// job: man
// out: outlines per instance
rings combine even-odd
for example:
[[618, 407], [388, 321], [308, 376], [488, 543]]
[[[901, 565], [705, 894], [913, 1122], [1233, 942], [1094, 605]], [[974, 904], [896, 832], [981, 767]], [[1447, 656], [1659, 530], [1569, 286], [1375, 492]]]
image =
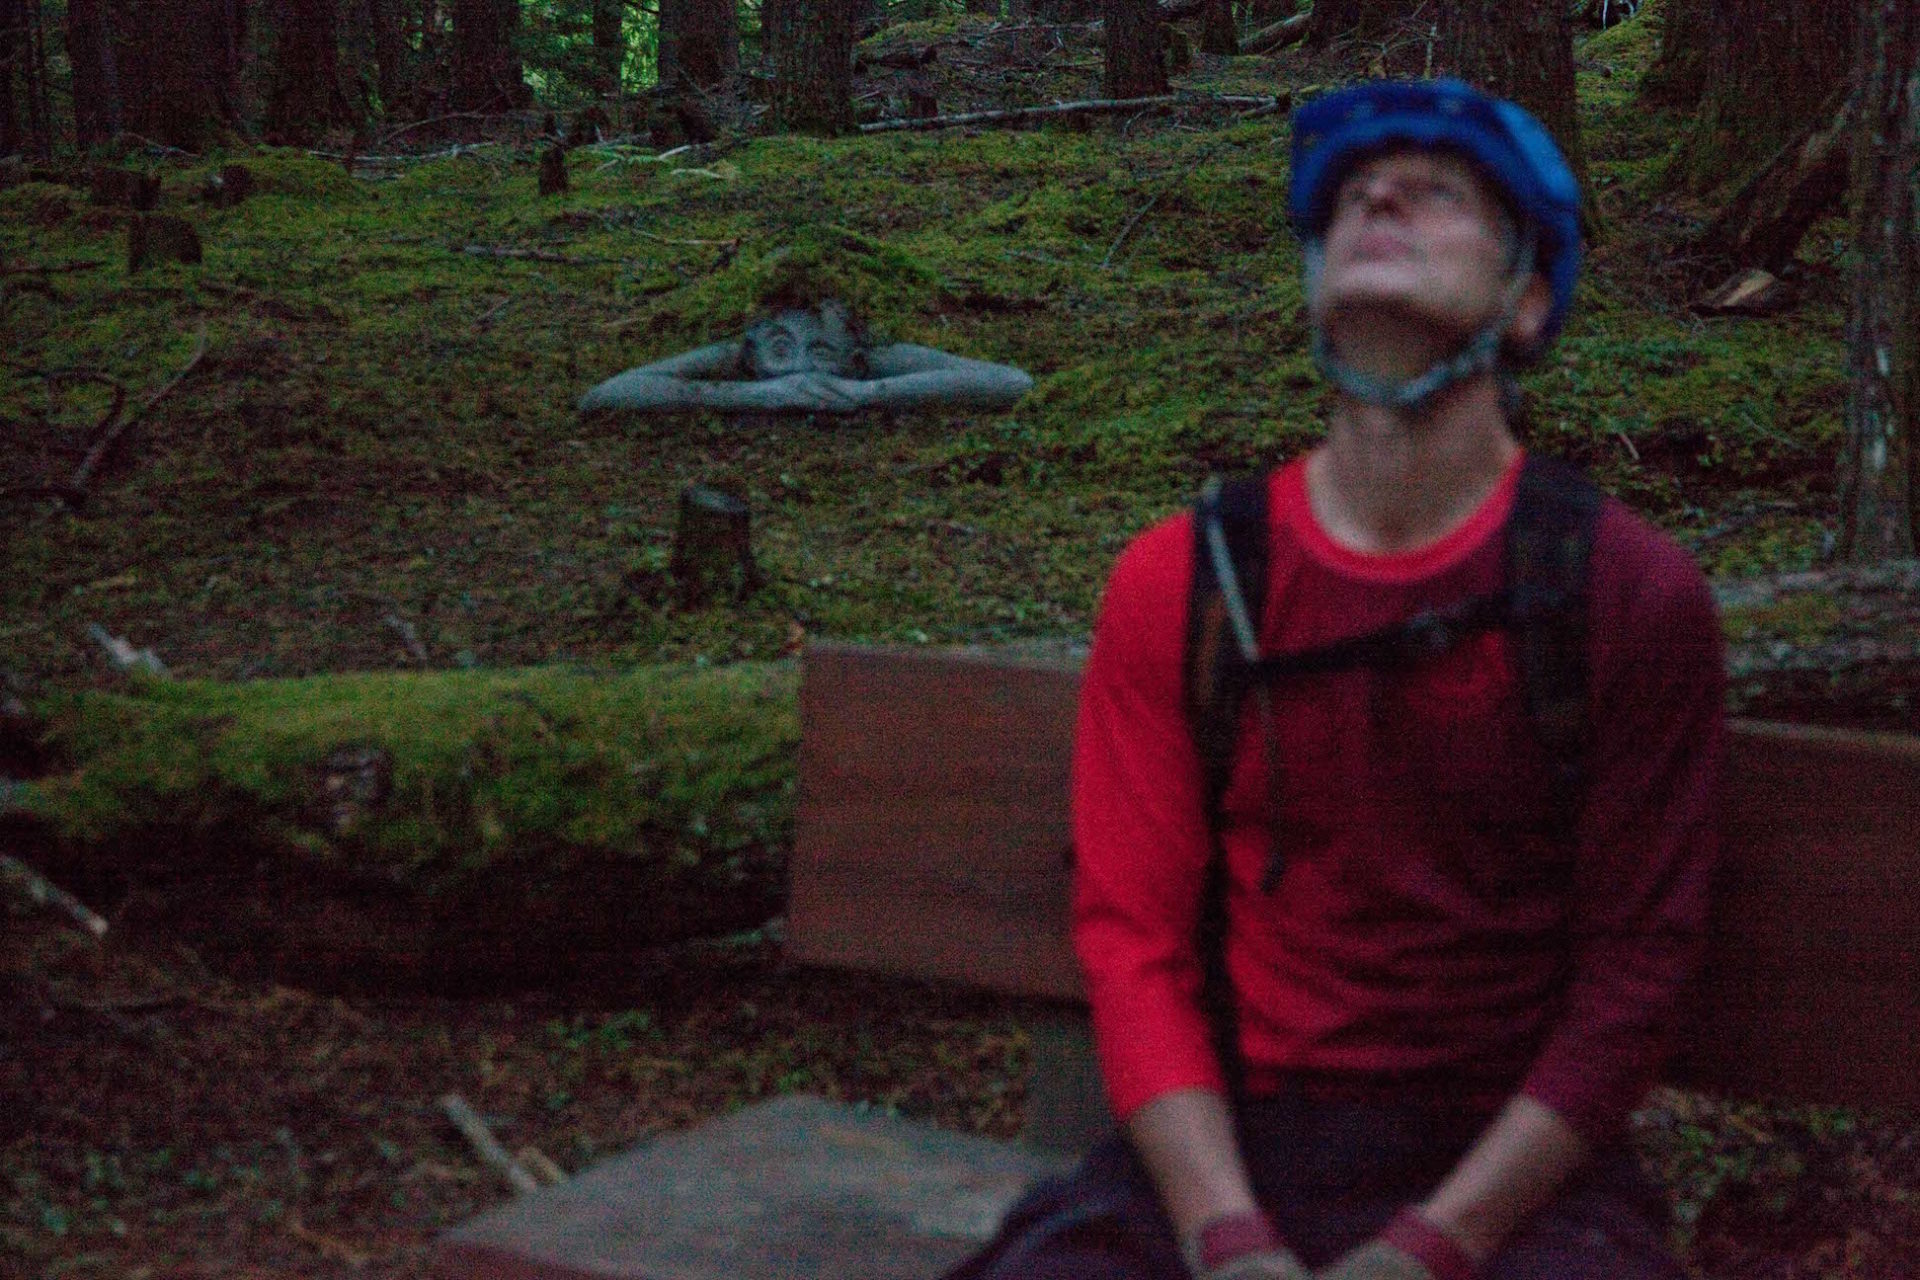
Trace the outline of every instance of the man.
[[[1174, 518], [1135, 540], [1115, 566], [1083, 684], [1074, 769], [1074, 940], [1086, 974], [1097, 1056], [1123, 1138], [1098, 1148], [1077, 1174], [1030, 1197], [974, 1272], [985, 1276], [1368, 1280], [1677, 1277], [1622, 1139], [1628, 1114], [1663, 1065], [1684, 984], [1699, 958], [1713, 861], [1722, 686], [1717, 624], [1703, 578], [1683, 551], [1609, 499], [1589, 525], [1578, 704], [1590, 730], [1568, 793], [1535, 725], [1515, 626], [1472, 628], [1426, 661], [1297, 671], [1243, 700], [1224, 789], [1211, 813], [1191, 714], [1189, 605], [1198, 556], [1193, 515]], [[1531, 116], [1455, 82], [1374, 83], [1319, 99], [1296, 114], [1290, 218], [1305, 245], [1316, 360], [1337, 391], [1325, 443], [1267, 478], [1265, 607], [1242, 628], [1258, 656], [1300, 655], [1471, 599], [1496, 599], [1511, 568], [1507, 530], [1526, 465], [1508, 419], [1510, 366], [1540, 355], [1564, 320], [1579, 262], [1577, 187], [1558, 152]], [[1198, 919], [1214, 851], [1223, 860], [1229, 1035], [1204, 1010]]]

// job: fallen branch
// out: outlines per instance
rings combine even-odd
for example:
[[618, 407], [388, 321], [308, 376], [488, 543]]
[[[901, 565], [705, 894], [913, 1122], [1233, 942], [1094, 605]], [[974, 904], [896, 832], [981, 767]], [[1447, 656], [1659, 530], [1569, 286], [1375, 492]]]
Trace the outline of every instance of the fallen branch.
[[96, 939], [103, 937], [108, 929], [108, 922], [71, 894], [54, 884], [25, 864], [8, 855], [0, 855], [0, 882], [37, 906], [56, 910], [68, 916], [81, 928]]
[[352, 167], [413, 164], [454, 157], [476, 151], [506, 145], [498, 142], [479, 142], [455, 145], [440, 151], [413, 154], [369, 155], [354, 153], [340, 153], [321, 150], [309, 150], [304, 153], [311, 157], [326, 160], [340, 161]]
[[1283, 99], [1269, 96], [1201, 95], [1183, 93], [1119, 100], [1093, 100], [922, 118], [900, 118], [878, 121], [858, 126], [862, 134], [896, 131], [918, 131], [970, 126], [1014, 124], [1033, 120], [1074, 116], [1126, 113], [1176, 108], [1182, 106], [1213, 106], [1257, 109], [1270, 106]]
[[468, 244], [460, 251], [468, 256], [498, 259], [522, 260], [569, 265], [589, 265], [604, 264], [612, 260], [594, 258], [590, 259], [576, 258], [550, 251], [509, 247]]
[[1288, 46], [1301, 40], [1308, 33], [1313, 13], [1309, 11], [1282, 20], [1254, 32], [1241, 42], [1240, 53], [1244, 55], [1267, 54]]
[[441, 1109], [481, 1160], [498, 1173], [519, 1193], [529, 1193], [540, 1189], [541, 1183], [499, 1143], [481, 1116], [458, 1093], [449, 1093], [438, 1099]]
[[492, 112], [466, 111], [428, 118], [406, 124], [383, 134], [374, 145], [383, 146], [412, 131], [431, 125], [469, 119], [489, 120], [521, 116], [525, 113], [509, 112], [504, 113]]
[[0, 266], [0, 277], [6, 277], [26, 275], [39, 276], [72, 273], [93, 270], [105, 265], [103, 260], [76, 260], [63, 263], [42, 265], [32, 264]]
[[662, 244], [691, 247], [702, 246], [723, 247], [730, 250], [737, 250], [742, 242], [740, 237], [725, 240], [707, 239], [672, 238], [663, 236], [637, 228], [629, 227], [626, 230], [631, 234]]
[[194, 351], [188, 362], [174, 378], [151, 396], [134, 412], [104, 430], [76, 469], [68, 483], [73, 496], [68, 500], [76, 508], [86, 500], [89, 486], [98, 467], [129, 429], [177, 388], [200, 364], [207, 351], [206, 331], [203, 326], [198, 334]]

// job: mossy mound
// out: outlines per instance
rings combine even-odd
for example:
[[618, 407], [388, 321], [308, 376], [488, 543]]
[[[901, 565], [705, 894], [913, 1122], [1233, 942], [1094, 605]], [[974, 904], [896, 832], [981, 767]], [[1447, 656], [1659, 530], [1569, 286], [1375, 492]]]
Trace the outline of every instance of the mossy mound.
[[71, 218], [83, 197], [68, 187], [47, 182], [30, 181], [0, 191], [0, 220], [14, 221], [23, 226], [47, 227], [57, 225]]
[[747, 252], [730, 267], [676, 293], [657, 313], [656, 325], [687, 327], [689, 339], [710, 340], [736, 335], [760, 315], [789, 308], [808, 308], [828, 299], [839, 299], [879, 334], [888, 335], [903, 320], [938, 310], [947, 296], [940, 274], [905, 250], [850, 229], [829, 224], [802, 224], [759, 250]]
[[795, 669], [780, 663], [648, 668], [619, 676], [560, 670], [378, 674], [237, 683], [139, 681], [125, 692], [59, 694], [39, 706], [56, 771], [18, 790], [11, 809], [37, 829], [54, 872], [109, 894], [121, 876], [159, 893], [168, 923], [260, 953], [278, 967], [347, 978], [352, 970], [441, 982], [508, 969], [536, 974], [614, 949], [629, 950], [751, 926], [776, 914], [783, 892], [798, 734]]

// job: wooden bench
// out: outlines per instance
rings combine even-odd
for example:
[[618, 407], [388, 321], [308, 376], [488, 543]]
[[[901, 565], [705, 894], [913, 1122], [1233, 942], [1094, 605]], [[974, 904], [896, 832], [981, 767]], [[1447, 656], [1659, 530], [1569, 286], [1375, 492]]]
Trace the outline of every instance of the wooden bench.
[[[1050, 1167], [1106, 1122], [1085, 1044], [1078, 977], [1067, 937], [1067, 781], [1080, 658], [1073, 650], [927, 650], [815, 645], [804, 656], [800, 795], [787, 931], [790, 954], [804, 962], [959, 982], [1057, 1002], [1061, 1017], [1038, 1032], [1026, 1143], [994, 1144], [808, 1099], [755, 1108], [510, 1205], [453, 1233], [438, 1254], [436, 1274], [507, 1280], [870, 1276], [914, 1280], [935, 1276], [982, 1237], [1023, 1179]], [[1691, 1044], [1678, 1081], [1732, 1094], [1896, 1110], [1920, 1104], [1920, 739], [1736, 721], [1727, 765], [1727, 862]]]

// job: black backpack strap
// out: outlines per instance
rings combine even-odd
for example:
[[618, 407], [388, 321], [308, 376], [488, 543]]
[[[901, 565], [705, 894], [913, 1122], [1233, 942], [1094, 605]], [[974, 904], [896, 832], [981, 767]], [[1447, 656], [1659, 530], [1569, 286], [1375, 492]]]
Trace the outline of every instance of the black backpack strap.
[[1592, 727], [1589, 706], [1589, 581], [1593, 540], [1604, 495], [1573, 466], [1530, 452], [1522, 465], [1506, 539], [1506, 578], [1515, 635], [1515, 651], [1528, 718], [1544, 751], [1550, 771], [1551, 802], [1559, 836], [1570, 839], [1585, 785]]
[[1227, 873], [1221, 837], [1223, 799], [1232, 770], [1242, 703], [1258, 653], [1258, 631], [1268, 578], [1268, 486], [1264, 475], [1210, 481], [1194, 509], [1193, 569], [1189, 594], [1184, 677], [1187, 718], [1200, 759], [1204, 808], [1211, 848], [1196, 928], [1196, 946], [1202, 970], [1201, 1007], [1207, 1018], [1231, 1098], [1241, 1096], [1244, 1083], [1234, 994], [1225, 961]]
[[1268, 550], [1267, 482], [1260, 476], [1210, 481], [1194, 508], [1193, 570], [1188, 605], [1184, 676], [1187, 714], [1200, 759], [1208, 822], [1216, 824], [1237, 744], [1240, 703], [1248, 686], [1247, 673], [1258, 661], [1258, 630], [1267, 584]]

